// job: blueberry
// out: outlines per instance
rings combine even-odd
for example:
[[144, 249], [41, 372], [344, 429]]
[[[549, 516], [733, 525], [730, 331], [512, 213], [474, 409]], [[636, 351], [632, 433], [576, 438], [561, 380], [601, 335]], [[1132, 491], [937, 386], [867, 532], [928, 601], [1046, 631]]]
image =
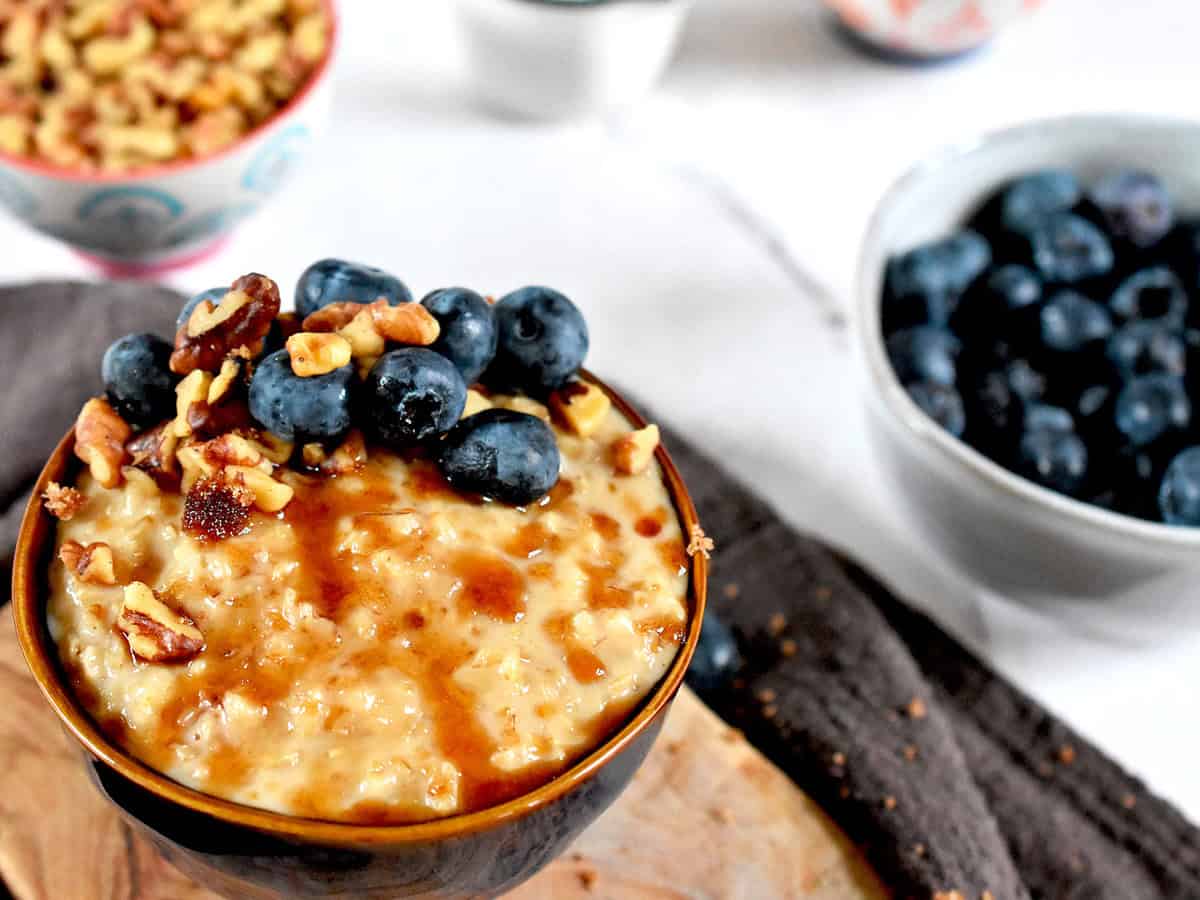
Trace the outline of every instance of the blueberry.
[[1193, 446], [1177, 454], [1167, 468], [1158, 491], [1158, 507], [1164, 522], [1175, 525], [1200, 526], [1200, 447]]
[[1183, 337], [1158, 322], [1146, 321], [1134, 321], [1119, 328], [1109, 337], [1106, 348], [1106, 355], [1120, 379], [1125, 380], [1138, 375], [1160, 372], [1178, 376], [1185, 374], [1187, 350]]
[[1113, 329], [1111, 318], [1105, 307], [1072, 290], [1061, 290], [1051, 297], [1040, 310], [1040, 335], [1042, 345], [1054, 352], [1073, 353], [1108, 339]]
[[1115, 315], [1126, 320], [1155, 320], [1176, 328], [1182, 328], [1188, 309], [1188, 297], [1177, 276], [1169, 269], [1163, 266], [1153, 266], [1134, 273], [1122, 282], [1113, 293], [1108, 304]]
[[1182, 380], [1178, 377], [1162, 374], [1152, 374], [1137, 377], [1128, 382], [1117, 396], [1114, 413], [1116, 427], [1133, 447], [1143, 447], [1157, 440], [1167, 433], [1187, 429], [1191, 420], [1191, 405]]
[[953, 386], [956, 376], [956, 360], [962, 349], [961, 341], [946, 329], [934, 326], [918, 326], [895, 333], [887, 340], [887, 351], [898, 378], [904, 384], [919, 381], [930, 381]]
[[962, 399], [957, 390], [949, 385], [931, 381], [908, 383], [906, 390], [912, 399], [930, 418], [955, 437], [962, 437], [967, 423]]
[[477, 293], [463, 288], [449, 288], [433, 291], [420, 302], [440, 323], [440, 335], [430, 349], [444, 356], [457, 366], [465, 382], [469, 384], [476, 382], [490, 363], [496, 353], [498, 334], [495, 319], [491, 305]]
[[309, 266], [302, 274], [297, 284], [295, 296], [295, 308], [301, 319], [330, 303], [344, 301], [368, 304], [383, 297], [393, 306], [413, 299], [410, 291], [399, 279], [378, 268], [338, 259], [323, 259]]
[[1126, 240], [1136, 247], [1143, 248], [1157, 243], [1173, 226], [1173, 214], [1171, 198], [1164, 185], [1152, 174], [1136, 170], [1119, 170], [1111, 173], [1100, 179], [1089, 192], [1089, 199], [1099, 211], [1110, 232], [1115, 236]]
[[175, 377], [168, 367], [173, 345], [155, 335], [146, 333], [136, 333], [120, 338], [108, 347], [103, 357], [101, 371], [107, 397], [120, 416], [133, 426], [151, 425], [171, 416], [175, 410]]
[[966, 230], [942, 239], [923, 244], [893, 258], [888, 263], [885, 278], [891, 296], [898, 299], [912, 297], [938, 298], [954, 300], [978, 277], [991, 262], [991, 250], [986, 240], [977, 232]]
[[410, 447], [449, 431], [461, 417], [465, 405], [467, 387], [457, 368], [448, 359], [426, 348], [407, 347], [385, 353], [373, 366], [363, 386], [361, 409], [364, 424], [370, 433], [382, 443], [397, 450]]
[[1074, 419], [1069, 411], [1061, 407], [1040, 403], [1033, 403], [1026, 406], [1024, 412], [1024, 428], [1028, 431], [1072, 432], [1075, 428]]
[[324, 375], [301, 378], [293, 373], [288, 351], [280, 350], [269, 355], [256, 365], [249, 390], [249, 407], [252, 416], [268, 431], [287, 441], [309, 438], [316, 440], [335, 438], [350, 429], [352, 389], [356, 379], [353, 366], [349, 364]]
[[494, 307], [498, 333], [496, 356], [486, 375], [486, 380], [496, 387], [523, 390], [534, 395], [543, 395], [562, 386], [581, 367], [589, 347], [589, 338], [586, 322], [577, 307], [564, 295], [547, 287], [531, 286], [522, 288], [503, 297]]
[[1003, 369], [994, 369], [980, 373], [961, 386], [966, 418], [965, 440], [996, 461], [1006, 459], [1016, 439], [1022, 412], [1022, 400], [1014, 391], [1007, 375]]
[[1072, 283], [1104, 275], [1112, 269], [1114, 262], [1113, 250], [1107, 238], [1095, 225], [1080, 216], [1070, 213], [1057, 213], [1048, 217], [1029, 232], [1028, 238], [1035, 267], [1046, 281]]
[[559, 477], [560, 457], [553, 433], [546, 423], [534, 416], [502, 408], [490, 408], [464, 419], [453, 428], [442, 443], [439, 455], [439, 465], [446, 478], [456, 489], [489, 497], [516, 506], [524, 506], [545, 495], [556, 483]]
[[1082, 192], [1078, 179], [1072, 172], [1064, 170], [1044, 170], [1019, 177], [1001, 192], [999, 200], [1001, 225], [1013, 231], [1027, 232], [1038, 226], [1053, 214], [1068, 211], [1080, 201]]
[[1027, 359], [1017, 358], [1007, 363], [1004, 369], [1004, 374], [1013, 392], [1024, 401], [1031, 402], [1040, 399], [1046, 391], [1046, 376], [1033, 367]]
[[730, 686], [733, 677], [739, 668], [741, 661], [736, 641], [729, 627], [710, 609], [705, 615], [702, 630], [690, 665], [685, 678], [687, 685], [702, 696], [715, 694]]
[[994, 336], [1001, 331], [1021, 336], [1017, 333], [1027, 329], [1028, 320], [1034, 317], [1033, 309], [1042, 298], [1043, 290], [1041, 279], [1030, 268], [1017, 264], [1006, 264], [989, 271], [962, 300], [951, 319], [951, 327], [961, 334], [972, 336]]
[[204, 291], [189, 298], [184, 304], [176, 320], [176, 330], [184, 326], [188, 321], [192, 313], [201, 302], [208, 300], [216, 307], [230, 289], [226, 287], [215, 287]]
[[1017, 472], [1045, 487], [1073, 496], [1081, 490], [1085, 483], [1088, 467], [1088, 453], [1085, 443], [1073, 432], [1048, 429], [1025, 431], [1020, 441], [1017, 456]]

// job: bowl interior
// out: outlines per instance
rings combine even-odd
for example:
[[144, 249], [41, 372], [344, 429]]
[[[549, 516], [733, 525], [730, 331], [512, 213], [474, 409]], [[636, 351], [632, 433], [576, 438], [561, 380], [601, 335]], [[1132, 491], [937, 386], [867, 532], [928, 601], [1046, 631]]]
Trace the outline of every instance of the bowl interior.
[[909, 439], [922, 443], [941, 465], [968, 472], [1011, 500], [1037, 506], [1052, 515], [1069, 519], [1075, 527], [1112, 536], [1115, 532], [1150, 553], [1174, 558], [1200, 548], [1200, 530], [1145, 521], [1092, 506], [1041, 487], [1010, 472], [937, 426], [907, 395], [887, 360], [880, 317], [884, 265], [890, 256], [957, 229], [993, 190], [1012, 177], [1043, 167], [1065, 167], [1077, 171], [1085, 182], [1117, 166], [1149, 169], [1165, 181], [1180, 210], [1200, 213], [1200, 168], [1194, 163], [1200, 150], [1200, 125], [1182, 121], [1131, 116], [1085, 116], [1035, 122], [971, 140], [937, 155], [908, 172], [885, 195], [871, 223], [859, 263], [856, 312], [859, 347], [870, 375], [872, 401]]
[[[45, 619], [46, 570], [53, 550], [54, 520], [43, 510], [40, 497], [49, 482], [71, 483], [79, 465], [73, 455], [74, 435], [69, 431], [57, 446], [36, 482], [21, 524], [13, 562], [12, 608], [20, 647], [39, 687], [69, 733], [96, 759], [145, 790], [187, 809], [269, 834], [315, 842], [358, 846], [414, 844], [457, 837], [526, 815], [579, 786], [616, 757], [664, 712], [681, 686], [700, 634], [705, 606], [708, 563], [702, 553], [690, 558], [688, 589], [688, 621], [685, 636], [667, 672], [616, 732], [541, 787], [507, 802], [482, 810], [417, 824], [375, 826], [304, 819], [234, 803], [191, 789], [144, 765], [110, 740], [80, 705], [62, 677], [56, 649], [47, 631]], [[667, 450], [660, 443], [655, 454], [685, 536], [698, 521], [696, 509]], [[586, 371], [582, 376], [601, 387], [636, 428], [647, 424], [623, 397]]]

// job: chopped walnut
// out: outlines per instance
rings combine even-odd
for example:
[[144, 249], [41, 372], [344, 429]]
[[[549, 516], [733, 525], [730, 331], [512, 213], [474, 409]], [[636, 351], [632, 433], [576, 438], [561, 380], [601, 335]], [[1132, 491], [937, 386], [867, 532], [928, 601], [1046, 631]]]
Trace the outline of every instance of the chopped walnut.
[[176, 417], [172, 426], [177, 437], [189, 437], [192, 433], [192, 426], [188, 423], [193, 409], [207, 404], [207, 399], [214, 377], [208, 372], [197, 369], [187, 374], [176, 386]]
[[75, 455], [89, 466], [92, 475], [104, 488], [112, 488], [118, 485], [121, 479], [121, 467], [127, 460], [125, 444], [132, 434], [130, 427], [103, 398], [94, 398], [87, 401], [79, 414], [75, 426]]
[[94, 542], [85, 546], [73, 540], [64, 541], [59, 551], [59, 558], [69, 571], [73, 572], [80, 580], [90, 584], [111, 585], [117, 584], [114, 556], [109, 545], [102, 542]]
[[368, 317], [373, 321], [369, 306], [351, 301], [337, 301], [322, 307], [304, 318], [301, 324], [301, 330], [311, 332], [334, 332], [343, 329], [364, 312], [368, 312]]
[[466, 418], [486, 409], [491, 408], [492, 404], [489, 398], [476, 389], [472, 388], [467, 391], [466, 401], [461, 418]]
[[648, 468], [660, 441], [660, 432], [656, 425], [652, 424], [618, 438], [612, 445], [611, 450], [615, 468], [620, 474], [633, 475], [639, 474]]
[[374, 317], [369, 308], [363, 308], [348, 323], [337, 330], [337, 334], [349, 342], [353, 358], [360, 360], [377, 358], [383, 354], [386, 348], [385, 340], [376, 327]]
[[230, 466], [224, 470], [224, 475], [227, 480], [250, 492], [254, 506], [267, 513], [276, 513], [285, 508], [294, 495], [294, 489], [290, 486], [274, 479], [259, 469], [240, 466]]
[[86, 499], [82, 493], [73, 487], [63, 486], [56, 482], [50, 481], [47, 486], [42, 496], [45, 509], [52, 515], [61, 520], [69, 520], [86, 504]]
[[260, 449], [247, 439], [235, 433], [229, 432], [198, 446], [205, 462], [216, 469], [232, 466], [259, 468], [268, 473], [274, 469], [272, 463], [264, 457]]
[[144, 583], [135, 581], [124, 588], [124, 598], [116, 626], [125, 636], [133, 653], [140, 659], [151, 662], [181, 662], [191, 659], [203, 651], [205, 644], [203, 635], [192, 619], [170, 608]]
[[584, 437], [590, 436], [599, 428], [606, 418], [611, 408], [611, 400], [599, 387], [585, 382], [576, 381], [550, 395], [549, 404], [551, 410], [574, 433]]
[[237, 384], [239, 379], [247, 369], [247, 361], [239, 356], [231, 356], [224, 360], [218, 373], [209, 386], [205, 400], [210, 407], [216, 405], [228, 396]]
[[337, 334], [305, 332], [300, 332], [287, 339], [286, 346], [290, 359], [292, 372], [300, 377], [313, 377], [327, 374], [348, 364], [352, 357], [352, 348], [350, 342]]
[[286, 463], [291, 457], [294, 449], [294, 445], [266, 431], [256, 431], [246, 435], [248, 441], [260, 451], [265, 458], [278, 465]]
[[280, 297], [277, 283], [262, 275], [251, 273], [236, 280], [218, 306], [205, 310], [207, 301], [200, 304], [186, 323], [176, 332], [175, 349], [170, 358], [170, 368], [175, 373], [185, 375], [198, 370], [215, 371], [229, 354], [244, 347], [255, 357], [261, 351], [263, 341], [280, 310]]
[[440, 326], [437, 319], [422, 305], [417, 302], [404, 303], [397, 306], [391, 306], [384, 300], [377, 300], [369, 306], [377, 329], [381, 336], [388, 340], [407, 345], [428, 346], [436, 341], [440, 333]]
[[316, 468], [328, 458], [328, 454], [323, 444], [319, 442], [311, 442], [303, 445], [301, 449], [301, 460], [304, 466], [312, 469]]
[[709, 559], [712, 551], [715, 547], [713, 539], [705, 535], [704, 531], [699, 524], [693, 524], [690, 529], [689, 534], [689, 542], [685, 550], [689, 556], [694, 556], [698, 553]]
[[368, 457], [365, 440], [361, 431], [354, 429], [349, 432], [343, 441], [336, 449], [316, 466], [322, 474], [335, 476], [348, 474], [360, 470], [366, 465]]
[[132, 438], [125, 446], [131, 457], [131, 463], [134, 467], [146, 472], [164, 489], [172, 489], [178, 485], [179, 481], [176, 453], [179, 438], [176, 434], [171, 422], [165, 422]]

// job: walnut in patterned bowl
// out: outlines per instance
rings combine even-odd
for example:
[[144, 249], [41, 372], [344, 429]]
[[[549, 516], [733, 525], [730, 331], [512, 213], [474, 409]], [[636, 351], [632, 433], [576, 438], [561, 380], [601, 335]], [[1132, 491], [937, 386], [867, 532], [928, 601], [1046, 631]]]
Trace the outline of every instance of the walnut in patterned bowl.
[[325, 126], [331, 101], [329, 72], [337, 31], [333, 0], [29, 0], [0, 7], [0, 205], [33, 228], [61, 240], [114, 274], [145, 274], [185, 265], [220, 245], [237, 223], [258, 210], [286, 181]]

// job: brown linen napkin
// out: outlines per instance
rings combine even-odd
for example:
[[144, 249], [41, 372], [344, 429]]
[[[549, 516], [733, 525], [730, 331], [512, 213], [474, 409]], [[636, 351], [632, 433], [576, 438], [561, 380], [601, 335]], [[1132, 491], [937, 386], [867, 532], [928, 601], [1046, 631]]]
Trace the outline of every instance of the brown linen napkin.
[[[989, 890], [994, 900], [1143, 900], [1200, 898], [1200, 835], [1173, 809], [980, 662], [927, 619], [913, 612], [865, 572], [784, 525], [764, 504], [678, 438], [667, 438], [710, 532], [717, 540], [710, 594], [715, 612], [735, 627], [745, 664], [737, 686], [707, 697], [716, 709], [768, 754], [858, 842], [895, 897], [978, 900]], [[162, 289], [140, 285], [94, 285], [57, 282], [0, 289], [0, 495], [0, 579], [9, 584], [12, 546], [30, 483], [86, 397], [99, 391], [99, 360], [108, 342], [133, 330], [169, 335], [182, 298]]]

